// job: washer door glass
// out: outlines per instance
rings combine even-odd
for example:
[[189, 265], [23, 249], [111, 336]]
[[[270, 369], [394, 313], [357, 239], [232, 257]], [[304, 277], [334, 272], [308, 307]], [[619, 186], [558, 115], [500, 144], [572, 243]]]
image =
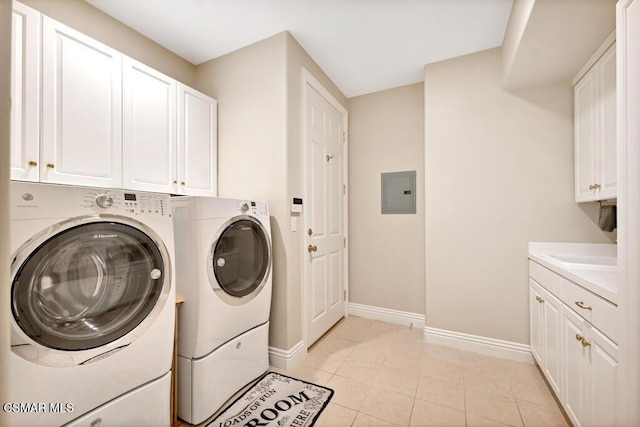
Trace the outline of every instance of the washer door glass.
[[138, 229], [128, 225], [112, 222], [92, 222], [67, 229], [51, 237], [35, 249], [17, 271], [12, 284], [12, 311], [17, 324], [32, 339], [45, 346], [61, 350], [84, 350], [101, 346], [116, 340], [129, 332], [142, 322], [153, 309], [162, 291], [165, 267], [160, 251], [151, 238]]
[[213, 264], [213, 269], [217, 283], [223, 291], [234, 297], [244, 297], [260, 290], [264, 284], [270, 268], [270, 253], [268, 237], [262, 227], [258, 222], [247, 219], [240, 219], [230, 224], [220, 235], [215, 243], [212, 260]]

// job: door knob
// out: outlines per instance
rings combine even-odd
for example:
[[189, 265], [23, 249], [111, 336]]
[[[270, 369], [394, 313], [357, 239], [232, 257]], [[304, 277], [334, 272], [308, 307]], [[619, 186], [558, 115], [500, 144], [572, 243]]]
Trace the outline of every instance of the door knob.
[[309, 245], [308, 247], [308, 251], [309, 253], [314, 252], [318, 251], [317, 250], [317, 246], [313, 245]]

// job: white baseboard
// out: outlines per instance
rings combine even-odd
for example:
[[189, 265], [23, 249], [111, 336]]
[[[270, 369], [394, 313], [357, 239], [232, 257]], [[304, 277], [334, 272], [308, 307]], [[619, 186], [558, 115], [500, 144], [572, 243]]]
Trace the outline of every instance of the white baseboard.
[[303, 341], [300, 341], [292, 348], [288, 350], [284, 350], [269, 346], [269, 364], [274, 367], [288, 371], [291, 370], [300, 365], [306, 354], [305, 346]]
[[462, 350], [475, 352], [496, 357], [524, 362], [533, 363], [534, 361], [529, 345], [522, 344], [485, 337], [434, 328], [425, 326], [423, 330], [425, 342], [457, 348]]
[[425, 316], [420, 314], [389, 309], [352, 303], [348, 303], [348, 314], [369, 319], [382, 321], [397, 324], [409, 326], [416, 328], [424, 328], [425, 324]]

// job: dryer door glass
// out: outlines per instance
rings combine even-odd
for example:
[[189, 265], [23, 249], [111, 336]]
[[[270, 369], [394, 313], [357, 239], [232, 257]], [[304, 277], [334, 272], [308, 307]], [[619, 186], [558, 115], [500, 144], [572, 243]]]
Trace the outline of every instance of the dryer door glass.
[[217, 282], [221, 289], [228, 294], [235, 297], [244, 297], [259, 291], [265, 283], [270, 267], [270, 256], [268, 236], [260, 224], [248, 219], [241, 219], [230, 224], [221, 234], [215, 243], [212, 260], [213, 268]]
[[92, 222], [67, 229], [49, 238], [30, 254], [19, 268], [14, 278], [12, 286], [12, 311], [17, 324], [30, 338], [47, 347], [63, 350], [83, 350], [98, 347], [116, 340], [131, 331], [146, 318], [153, 309], [161, 294], [166, 266], [158, 248], [152, 239], [140, 230], [129, 225], [113, 222]]

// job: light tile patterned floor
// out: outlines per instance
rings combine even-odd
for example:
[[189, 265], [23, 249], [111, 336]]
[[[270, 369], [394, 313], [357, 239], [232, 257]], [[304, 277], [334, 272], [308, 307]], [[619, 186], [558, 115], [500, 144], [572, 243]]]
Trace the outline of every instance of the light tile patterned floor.
[[509, 426], [524, 427], [560, 426], [565, 427], [569, 425], [535, 365], [497, 358], [422, 342], [422, 330], [351, 316], [339, 323], [313, 347], [300, 366], [290, 371], [275, 369], [270, 370], [330, 387], [336, 393], [316, 423], [316, 427], [438, 426], [499, 427]]

